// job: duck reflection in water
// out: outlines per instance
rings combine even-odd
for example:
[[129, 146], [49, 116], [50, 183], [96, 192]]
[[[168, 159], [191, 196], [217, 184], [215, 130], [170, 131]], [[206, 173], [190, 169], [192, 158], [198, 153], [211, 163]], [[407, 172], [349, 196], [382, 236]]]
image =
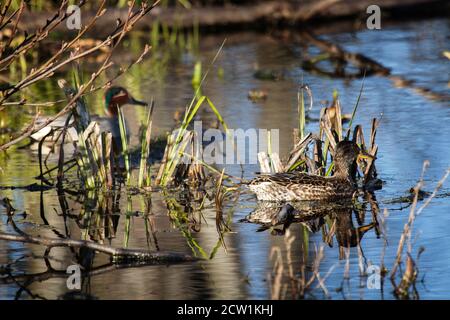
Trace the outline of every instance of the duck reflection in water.
[[[334, 235], [340, 248], [339, 255], [340, 260], [344, 258], [344, 248], [354, 247], [358, 246], [364, 236], [369, 230], [374, 229], [378, 238], [380, 234], [377, 216], [378, 212], [375, 197], [372, 195], [368, 198], [371, 203], [372, 219], [371, 223], [365, 224], [365, 206], [355, 206], [351, 200], [333, 203], [314, 202], [308, 201], [287, 203], [259, 202], [255, 209], [240, 222], [247, 222], [259, 224], [261, 226], [256, 230], [260, 232], [271, 229], [271, 235], [284, 235], [287, 229], [294, 223], [299, 223], [306, 227], [310, 233], [315, 233], [322, 230], [324, 235], [323, 240], [332, 248]], [[354, 224], [354, 216], [357, 223], [357, 228]]]

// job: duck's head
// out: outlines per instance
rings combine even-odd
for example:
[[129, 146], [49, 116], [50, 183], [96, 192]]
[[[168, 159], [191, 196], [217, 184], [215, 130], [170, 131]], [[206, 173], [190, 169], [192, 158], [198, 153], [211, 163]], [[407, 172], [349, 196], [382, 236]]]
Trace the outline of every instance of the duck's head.
[[354, 179], [356, 175], [357, 166], [357, 162], [362, 159], [366, 159], [373, 158], [372, 156], [362, 151], [355, 142], [349, 141], [340, 141], [336, 146], [334, 156], [333, 158], [334, 162], [335, 176], [350, 177], [348, 178]]
[[112, 116], [117, 115], [117, 108], [127, 104], [132, 105], [137, 105], [146, 106], [147, 103], [137, 100], [129, 94], [129, 93], [124, 87], [114, 86], [107, 89], [104, 96], [104, 99], [106, 111], [107, 114]]

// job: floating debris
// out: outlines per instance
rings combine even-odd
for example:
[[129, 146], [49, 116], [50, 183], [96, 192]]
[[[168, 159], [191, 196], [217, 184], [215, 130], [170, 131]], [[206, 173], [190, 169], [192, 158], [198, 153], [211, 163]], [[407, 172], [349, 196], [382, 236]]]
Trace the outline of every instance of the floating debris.
[[253, 102], [261, 101], [262, 100], [266, 100], [268, 96], [268, 94], [266, 91], [262, 90], [254, 89], [255, 90], [250, 90], [248, 93], [248, 99]]
[[253, 76], [255, 79], [267, 81], [277, 81], [282, 80], [286, 77], [283, 71], [279, 71], [270, 69], [259, 69], [254, 72]]

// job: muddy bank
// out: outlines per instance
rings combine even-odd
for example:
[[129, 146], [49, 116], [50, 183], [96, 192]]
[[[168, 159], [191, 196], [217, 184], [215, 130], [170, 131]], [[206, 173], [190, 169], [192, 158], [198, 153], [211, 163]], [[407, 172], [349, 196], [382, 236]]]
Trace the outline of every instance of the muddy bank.
[[[297, 26], [306, 22], [318, 25], [332, 21], [351, 19], [358, 17], [367, 17], [366, 8], [374, 2], [370, 0], [331, 0], [311, 1], [265, 1], [252, 4], [196, 7], [190, 9], [157, 7], [137, 25], [137, 29], [144, 30], [150, 29], [156, 18], [169, 27], [175, 27], [179, 29], [190, 28], [197, 24], [201, 29], [210, 29], [219, 30], [225, 27], [249, 27], [257, 29], [273, 25]], [[440, 0], [379, 0], [376, 4], [380, 6], [382, 13], [382, 18], [397, 18], [406, 19], [412, 16], [428, 16], [445, 15], [450, 8], [449, 2]], [[102, 16], [90, 32], [99, 37], [105, 36], [114, 30], [117, 19], [124, 21], [127, 15], [127, 9], [108, 8], [108, 14]], [[21, 23], [21, 27], [30, 32], [41, 25], [51, 15], [47, 12], [26, 12]], [[82, 23], [86, 24], [95, 16], [95, 11], [86, 11], [82, 10]], [[61, 31], [66, 31], [64, 23], [57, 28]]]

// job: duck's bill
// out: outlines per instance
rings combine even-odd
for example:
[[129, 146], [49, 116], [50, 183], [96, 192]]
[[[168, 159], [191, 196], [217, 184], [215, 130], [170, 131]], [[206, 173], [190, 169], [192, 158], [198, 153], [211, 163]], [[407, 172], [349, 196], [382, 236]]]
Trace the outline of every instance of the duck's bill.
[[357, 158], [358, 162], [360, 160], [369, 160], [367, 159], [375, 160], [376, 158], [376, 157], [371, 155], [366, 152], [360, 152], [358, 155], [358, 160]]
[[145, 102], [134, 99], [136, 98], [131, 97], [129, 103], [129, 104], [133, 105], [137, 105], [146, 106], [149, 105]]

